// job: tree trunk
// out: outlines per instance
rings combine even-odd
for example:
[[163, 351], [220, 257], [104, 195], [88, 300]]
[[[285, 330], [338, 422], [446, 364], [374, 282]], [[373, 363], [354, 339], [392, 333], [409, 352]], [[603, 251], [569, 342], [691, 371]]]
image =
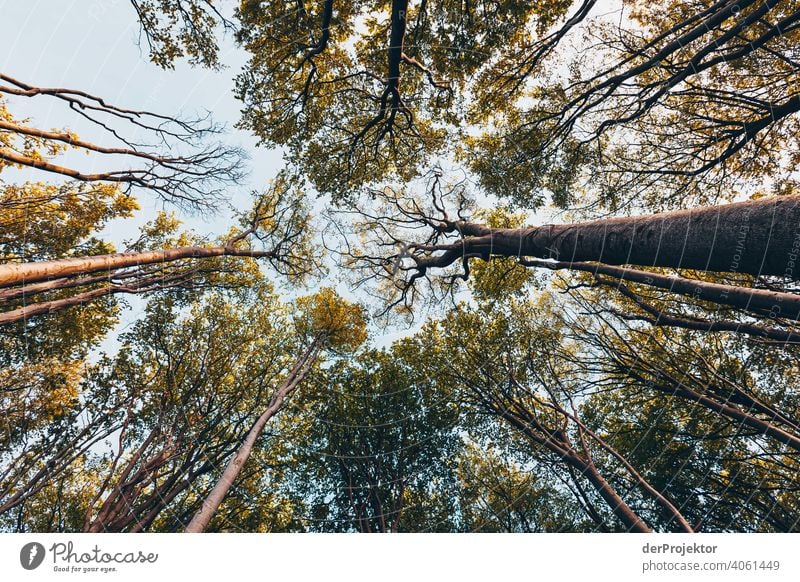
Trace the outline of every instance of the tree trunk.
[[689, 387], [679, 383], [663, 385], [657, 382], [649, 385], [654, 389], [668, 395], [674, 395], [694, 401], [708, 409], [742, 425], [755, 429], [758, 433], [771, 438], [784, 445], [800, 453], [800, 437], [770, 423], [754, 416], [726, 402], [720, 402], [689, 388]]
[[[696, 299], [733, 307], [773, 318], [782, 317], [796, 320], [800, 318], [800, 294], [747, 287], [713, 283], [696, 279], [664, 275], [652, 272], [598, 263], [581, 262], [548, 261], [537, 259], [520, 259], [520, 265], [556, 270], [563, 269], [583, 271], [598, 275], [606, 275], [625, 281], [639, 283]], [[615, 286], [613, 281], [600, 281], [609, 286]]]
[[652, 531], [645, 521], [624, 501], [614, 488], [601, 474], [595, 466], [591, 459], [582, 458], [568, 442], [558, 441], [550, 435], [534, 430], [536, 423], [532, 418], [524, 418], [507, 409], [495, 409], [496, 414], [510, 423], [533, 441], [555, 454], [563, 463], [574, 468], [589, 481], [595, 490], [606, 503], [613, 513], [625, 526], [628, 532], [643, 533], [651, 533]]
[[625, 503], [616, 491], [599, 472], [593, 463], [584, 461], [575, 455], [565, 460], [579, 470], [582, 475], [593, 485], [595, 489], [611, 509], [614, 514], [624, 523], [629, 533], [651, 533], [652, 531], [642, 518], [629, 506]]
[[79, 257], [29, 263], [13, 263], [0, 265], [0, 288], [45, 281], [50, 279], [89, 274], [104, 271], [111, 271], [124, 268], [196, 258], [203, 258], [223, 256], [270, 257], [274, 256], [274, 251], [256, 251], [223, 246], [213, 247], [187, 246], [160, 250]]
[[285, 399], [303, 380], [308, 373], [319, 352], [317, 343], [315, 340], [299, 360], [289, 375], [275, 393], [268, 407], [257, 420], [210, 493], [185, 529], [186, 533], [198, 533], [203, 532], [217, 511], [234, 482], [240, 473], [265, 425], [281, 409]]
[[755, 275], [785, 276], [795, 280], [800, 278], [800, 196], [792, 195], [650, 215], [604, 219], [581, 223], [524, 228], [491, 228], [467, 222], [450, 222], [446, 230], [462, 232], [466, 241], [453, 244], [449, 254], [457, 254], [449, 261], [443, 256], [430, 258], [430, 267], [451, 263], [464, 254], [484, 255], [519, 256], [554, 259], [565, 262], [593, 261], [613, 265], [631, 264], [641, 266], [670, 267], [719, 272], [737, 272]]

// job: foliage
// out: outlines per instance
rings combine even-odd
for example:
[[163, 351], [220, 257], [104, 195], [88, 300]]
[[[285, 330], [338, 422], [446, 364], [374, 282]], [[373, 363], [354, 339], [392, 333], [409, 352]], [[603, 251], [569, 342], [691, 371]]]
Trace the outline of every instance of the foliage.
[[367, 338], [366, 322], [362, 308], [345, 300], [338, 295], [335, 290], [329, 287], [323, 287], [320, 291], [313, 295], [302, 297], [297, 300], [298, 312], [295, 323], [300, 335], [321, 342], [325, 347], [339, 351], [352, 351], [358, 348]]
[[215, 33], [218, 25], [228, 30], [233, 28], [233, 24], [220, 13], [218, 8], [222, 3], [211, 0], [130, 0], [136, 12], [144, 38], [150, 51], [150, 58], [156, 64], [164, 68], [173, 68], [175, 60], [186, 57], [191, 64], [217, 68], [221, 66], [219, 59], [219, 48]]
[[427, 165], [460, 137], [462, 125], [477, 122], [466, 115], [464, 99], [471, 91], [481, 91], [481, 85], [474, 82], [477, 73], [502, 51], [523, 46], [532, 39], [527, 25], [533, 20], [542, 31], [567, 10], [569, 3], [562, 0], [533, 4], [509, 0], [472, 4], [444, 2], [414, 4], [404, 1], [391, 3], [366, 1], [343, 3], [331, 0], [296, 9], [295, 4], [281, 0], [266, 2], [242, 2], [238, 40], [252, 54], [246, 69], [237, 79], [236, 93], [245, 105], [241, 126], [253, 131], [265, 144], [285, 146], [288, 160], [303, 170], [318, 191], [331, 194], [336, 200], [352, 199], [352, 190], [387, 179], [407, 181], [425, 171]]
[[[797, 303], [797, 276], [710, 263], [726, 256], [741, 224], [704, 205], [744, 198], [765, 204], [724, 206], [747, 210], [742, 248], [778, 249], [794, 266], [796, 201], [799, 2], [706, 1], [624, 2], [613, 19], [599, 13], [593, 0], [453, 2], [244, 0], [230, 18], [211, 0], [131, 0], [153, 63], [169, 70], [183, 57], [192, 65], [222, 68], [222, 33], [232, 32], [249, 59], [232, 87], [243, 108], [239, 123], [264, 145], [282, 147], [287, 167], [244, 208], [234, 208], [235, 224], [210, 234], [184, 230], [178, 212], [156, 212], [119, 254], [101, 233], [140, 210], [133, 189], [184, 208], [211, 210], [243, 176], [241, 151], [203, 141], [220, 130], [214, 123], [121, 108], [81, 91], [33, 86], [0, 74], [0, 173], [0, 266], [90, 263], [91, 270], [3, 284], [1, 316], [20, 315], [0, 326], [0, 529], [20, 531], [181, 531], [210, 497], [227, 465], [239, 470], [207, 528], [216, 531], [502, 532], [565, 531], [798, 531], [800, 424], [797, 318], [753, 302]], [[16, 100], [41, 98], [59, 101], [117, 142], [114, 148], [87, 141], [67, 129], [46, 130], [11, 113]], [[437, 313], [390, 344], [367, 315], [369, 291], [390, 298], [376, 309], [420, 315], [424, 288]], [[343, 294], [329, 284], [308, 295], [276, 291], [281, 280], [300, 285], [344, 265], [371, 289]], [[144, 294], [140, 319], [125, 330], [111, 335], [124, 304], [118, 293]], [[118, 169], [92, 174], [71, 163], [71, 149], [101, 159], [127, 160]], [[312, 191], [328, 197], [330, 224], [318, 233]], [[683, 236], [712, 249], [688, 268], [683, 259], [699, 249], [678, 247]], [[110, 256], [137, 263], [95, 267]], [[336, 265], [320, 252], [323, 245], [344, 261]], [[568, 223], [537, 226], [547, 215]], [[333, 229], [342, 236], [338, 247], [325, 236]]]

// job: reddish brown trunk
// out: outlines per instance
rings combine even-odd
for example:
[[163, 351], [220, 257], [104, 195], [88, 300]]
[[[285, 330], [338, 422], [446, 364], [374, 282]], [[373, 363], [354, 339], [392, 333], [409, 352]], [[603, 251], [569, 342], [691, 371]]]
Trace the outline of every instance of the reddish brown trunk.
[[281, 409], [286, 397], [301, 383], [309, 371], [318, 353], [318, 348], [316, 340], [301, 357], [287, 378], [275, 393], [268, 407], [257, 420], [247, 435], [241, 446], [227, 466], [212, 490], [186, 528], [186, 533], [200, 533], [204, 531], [219, 508], [228, 492], [239, 475], [267, 422]]

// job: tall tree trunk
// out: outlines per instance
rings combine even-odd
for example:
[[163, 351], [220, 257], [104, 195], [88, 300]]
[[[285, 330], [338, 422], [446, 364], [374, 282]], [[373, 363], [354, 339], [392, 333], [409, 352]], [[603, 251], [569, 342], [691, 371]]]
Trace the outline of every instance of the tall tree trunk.
[[298, 361], [286, 379], [274, 394], [267, 409], [262, 413], [246, 436], [242, 444], [205, 500], [184, 531], [190, 533], [198, 533], [203, 532], [215, 514], [236, 479], [239, 475], [266, 423], [281, 409], [286, 397], [302, 382], [310, 370], [319, 352], [319, 343], [315, 340]]
[[[800, 453], [800, 437], [769, 422], [756, 417], [732, 404], [729, 399], [722, 402], [696, 391], [681, 383], [669, 383], [663, 384], [659, 382], [651, 383], [646, 383], [653, 389], [668, 395], [675, 395], [696, 402], [704, 407], [741, 425], [749, 427], [757, 431], [757, 433], [768, 437]], [[748, 409], [755, 408], [751, 404]], [[640, 381], [647, 382], [642, 377]]]
[[454, 244], [424, 249], [448, 251], [443, 255], [430, 256], [417, 263], [421, 267], [447, 266], [465, 255], [476, 256], [521, 256], [554, 259], [564, 262], [592, 261], [613, 265], [630, 265], [680, 268], [718, 272], [737, 272], [755, 275], [774, 275], [800, 280], [800, 194], [650, 215], [604, 219], [580, 223], [524, 228], [492, 228], [468, 222], [449, 222], [443, 230], [462, 233], [465, 239]]
[[509, 409], [500, 408], [493, 411], [499, 416], [526, 435], [533, 441], [558, 456], [563, 463], [574, 468], [589, 481], [595, 490], [606, 503], [612, 512], [625, 526], [628, 532], [643, 533], [651, 533], [652, 531], [645, 521], [625, 502], [614, 488], [600, 473], [590, 458], [583, 458], [570, 443], [558, 439], [545, 431], [533, 429], [538, 425], [533, 417], [527, 418]]
[[[714, 283], [695, 279], [657, 274], [652, 272], [598, 263], [582, 262], [547, 261], [539, 259], [523, 259], [519, 262], [523, 265], [555, 270], [564, 269], [583, 271], [598, 275], [608, 275], [623, 281], [639, 283], [696, 299], [729, 306], [774, 318], [779, 316], [797, 320], [800, 316], [800, 294]], [[614, 281], [599, 281], [605, 285], [615, 287]]]
[[241, 256], [258, 258], [275, 256], [274, 251], [256, 251], [225, 246], [211, 247], [189, 246], [168, 249], [139, 252], [107, 254], [28, 263], [9, 263], [0, 265], [0, 288], [40, 282], [52, 279], [85, 275], [103, 271], [111, 271], [119, 269], [188, 259], [227, 256]]
[[625, 525], [628, 532], [637, 533], [651, 533], [652, 531], [642, 518], [629, 506], [624, 502], [617, 492], [611, 485], [600, 473], [592, 462], [587, 462], [576, 455], [565, 460], [578, 469], [583, 476], [588, 480], [614, 513]]

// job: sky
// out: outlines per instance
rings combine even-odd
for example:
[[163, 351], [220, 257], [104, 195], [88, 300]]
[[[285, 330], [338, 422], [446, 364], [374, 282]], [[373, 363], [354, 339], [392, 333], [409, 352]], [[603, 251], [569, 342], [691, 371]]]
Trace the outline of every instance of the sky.
[[[250, 134], [233, 128], [239, 117], [239, 104], [232, 95], [233, 79], [245, 62], [246, 54], [235, 46], [231, 38], [225, 38], [221, 58], [227, 67], [220, 71], [213, 71], [179, 62], [174, 70], [163, 70], [149, 62], [146, 43], [139, 46], [139, 28], [134, 9], [128, 0], [0, 0], [0, 68], [6, 74], [35, 86], [56, 86], [87, 91], [116, 105], [189, 118], [211, 112], [214, 120], [227, 126], [223, 141], [244, 148], [251, 156], [247, 164], [250, 173], [244, 182], [228, 192], [232, 200], [248, 197], [251, 190], [262, 188], [282, 164], [279, 151], [256, 147], [256, 140]], [[30, 115], [34, 124], [41, 127], [68, 128], [85, 139], [111, 145], [111, 140], [54, 100], [47, 97], [31, 99], [8, 97], [11, 111], [18, 115]], [[143, 210], [135, 221], [125, 221], [114, 225], [109, 238], [121, 240], [134, 233], [140, 224], [165, 205], [146, 193], [139, 193], [138, 198]], [[188, 225], [201, 231], [220, 232], [224, 216], [199, 217], [182, 214]], [[98, 169], [103, 160], [94, 156], [80, 159], [81, 168]], [[12, 179], [10, 172], [2, 178]]]

